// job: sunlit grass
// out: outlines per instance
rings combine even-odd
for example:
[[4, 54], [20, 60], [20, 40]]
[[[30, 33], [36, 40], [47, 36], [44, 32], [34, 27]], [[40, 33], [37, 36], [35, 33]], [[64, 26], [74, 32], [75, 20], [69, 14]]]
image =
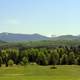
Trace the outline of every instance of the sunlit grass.
[[57, 69], [51, 69], [51, 66], [44, 66], [32, 65], [28, 65], [24, 67], [20, 66], [9, 67], [5, 68], [7, 67], [1, 67], [0, 70], [0, 80], [80, 80], [80, 66], [71, 65], [73, 66], [69, 65], [71, 66], [68, 65], [64, 65], [66, 66], [62, 65], [64, 66], [59, 65], [58, 64]]

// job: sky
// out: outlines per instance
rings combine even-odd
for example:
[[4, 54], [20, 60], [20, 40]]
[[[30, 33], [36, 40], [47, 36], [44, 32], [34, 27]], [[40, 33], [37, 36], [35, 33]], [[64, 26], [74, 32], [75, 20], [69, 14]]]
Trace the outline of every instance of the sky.
[[53, 35], [70, 35], [68, 34], [76, 35], [80, 35], [80, 0], [0, 0], [0, 32], [4, 32], [17, 33], [30, 34], [37, 33], [48, 36]]

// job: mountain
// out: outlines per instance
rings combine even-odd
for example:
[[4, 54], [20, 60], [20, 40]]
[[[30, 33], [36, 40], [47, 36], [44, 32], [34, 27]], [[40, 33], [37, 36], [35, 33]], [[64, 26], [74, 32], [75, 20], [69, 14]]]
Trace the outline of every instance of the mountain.
[[80, 36], [67, 35], [62, 35], [57, 37], [53, 37], [50, 39], [57, 40], [75, 40], [78, 39], [76, 40], [80, 39]]
[[48, 37], [38, 34], [19, 34], [9, 33], [3, 32], [5, 33], [0, 33], [0, 40], [9, 42], [20, 41], [29, 41], [40, 40], [44, 40], [48, 39]]
[[7, 42], [0, 40], [0, 44], [7, 43]]
[[20, 34], [12, 33], [2, 32], [4, 33], [0, 33], [0, 39], [1, 41], [10, 42], [16, 42], [21, 41], [19, 42], [24, 41], [34, 41], [37, 40], [35, 41], [42, 40], [80, 40], [80, 34], [79, 36], [67, 35], [63, 35], [56, 37], [57, 36], [48, 37], [38, 34]]

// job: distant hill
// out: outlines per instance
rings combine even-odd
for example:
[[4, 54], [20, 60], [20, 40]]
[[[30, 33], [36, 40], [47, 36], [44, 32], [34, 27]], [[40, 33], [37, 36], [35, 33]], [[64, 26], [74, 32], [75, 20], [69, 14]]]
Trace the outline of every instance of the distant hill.
[[5, 33], [0, 33], [0, 39], [1, 41], [10, 42], [17, 42], [21, 41], [19, 42], [24, 41], [33, 41], [46, 40], [80, 40], [80, 36], [66, 35], [62, 35], [57, 37], [53, 36], [54, 37], [48, 37], [38, 34], [19, 34], [9, 33], [3, 32]]
[[7, 44], [7, 42], [0, 40], [0, 46], [2, 46], [6, 44]]
[[29, 41], [40, 40], [44, 40], [48, 39], [48, 37], [38, 34], [19, 34], [9, 33], [3, 32], [5, 33], [0, 33], [0, 40], [9, 42], [20, 41]]
[[50, 39], [57, 40], [76, 40], [80, 39], [80, 36], [67, 35], [61, 35], [63, 36], [53, 37]]
[[0, 44], [4, 43], [8, 43], [7, 42], [0, 40]]

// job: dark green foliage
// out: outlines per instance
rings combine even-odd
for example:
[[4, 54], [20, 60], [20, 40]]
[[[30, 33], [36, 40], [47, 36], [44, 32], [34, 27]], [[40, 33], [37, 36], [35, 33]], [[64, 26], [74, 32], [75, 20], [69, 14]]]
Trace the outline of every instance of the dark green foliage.
[[[49, 42], [44, 40], [45, 41], [39, 42], [34, 41], [36, 42], [30, 42], [30, 45], [28, 42], [27, 44], [23, 43], [24, 44], [20, 43], [18, 44], [19, 43], [15, 43], [14, 45], [11, 44], [3, 46], [0, 47], [0, 66], [3, 64], [7, 65], [5, 66], [8, 67], [9, 61], [9, 60], [13, 60], [14, 64], [19, 65], [17, 64], [26, 65], [28, 63], [36, 63], [40, 65], [55, 65], [53, 66], [58, 65], [68, 65], [66, 64], [72, 65], [76, 64], [80, 65], [80, 55], [79, 57], [80, 53], [80, 45], [76, 46], [78, 45], [73, 46], [75, 45], [72, 45], [78, 43], [76, 42], [73, 43], [72, 41], [53, 41]], [[57, 44], [58, 45], [53, 45], [53, 44]], [[71, 42], [71, 46], [69, 45]], [[66, 44], [68, 45], [63, 45]], [[49, 44], [50, 42], [50, 46]]]
[[8, 62], [8, 66], [13, 66], [14, 62], [14, 61], [10, 59]]
[[79, 55], [76, 60], [76, 64], [80, 65], [80, 55]]
[[39, 52], [37, 49], [31, 48], [32, 49], [28, 49], [28, 53], [29, 61], [31, 62], [35, 62]]
[[43, 52], [39, 52], [39, 53], [36, 60], [37, 64], [42, 65], [48, 65], [48, 61], [46, 56]]
[[0, 55], [0, 66], [1, 68], [2, 61], [2, 57]]
[[23, 57], [21, 63], [21, 65], [27, 65], [28, 64], [28, 60], [27, 57]]
[[50, 58], [50, 62], [48, 62], [52, 65], [54, 65], [58, 64], [59, 58], [59, 53], [58, 55], [57, 50], [55, 50], [51, 52]]
[[70, 52], [69, 55], [69, 60], [68, 58], [69, 62], [69, 65], [75, 64], [75, 57], [74, 52]]
[[57, 69], [57, 67], [56, 66], [52, 66], [51, 69]]
[[68, 64], [68, 56], [65, 54], [64, 53], [60, 59], [60, 63], [61, 65], [65, 65]]

